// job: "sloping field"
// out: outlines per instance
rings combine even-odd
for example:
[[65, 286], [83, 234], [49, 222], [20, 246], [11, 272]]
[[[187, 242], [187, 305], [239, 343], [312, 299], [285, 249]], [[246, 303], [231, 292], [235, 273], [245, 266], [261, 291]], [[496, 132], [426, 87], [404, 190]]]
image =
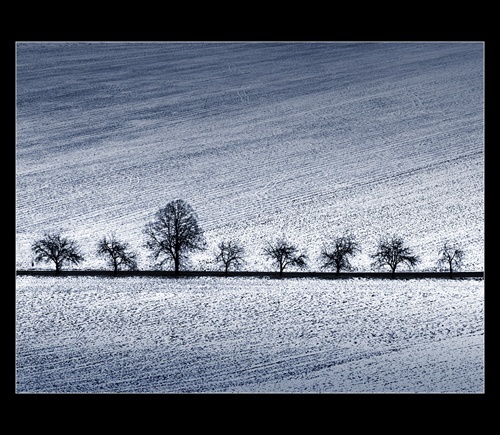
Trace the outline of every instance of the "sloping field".
[[[323, 238], [346, 228], [355, 232], [364, 251], [353, 263], [361, 270], [369, 268], [369, 254], [379, 235], [394, 232], [401, 233], [423, 258], [422, 268], [434, 268], [439, 241], [447, 236], [463, 243], [468, 270], [483, 270], [483, 174], [483, 45], [475, 43], [374, 44], [320, 43], [244, 43], [64, 44], [18, 43], [17, 48], [17, 106], [16, 184], [17, 268], [27, 268], [31, 262], [30, 243], [45, 231], [60, 228], [80, 241], [89, 258], [84, 267], [103, 267], [91, 254], [97, 239], [111, 229], [134, 245], [142, 253], [141, 267], [148, 268], [141, 230], [157, 209], [176, 197], [187, 200], [198, 213], [210, 247], [226, 237], [237, 237], [246, 245], [249, 271], [269, 268], [260, 255], [264, 240], [283, 233], [308, 251], [313, 267]], [[208, 267], [209, 252], [193, 258], [193, 268]]]
[[269, 280], [256, 278], [227, 278], [207, 277], [176, 279], [127, 277], [118, 279], [98, 277], [25, 277], [17, 277], [16, 368], [16, 392], [401, 392], [465, 392], [480, 393], [484, 391], [484, 309], [482, 280], [436, 280], [430, 279], [397, 281], [354, 279], [334, 282], [314, 279]]

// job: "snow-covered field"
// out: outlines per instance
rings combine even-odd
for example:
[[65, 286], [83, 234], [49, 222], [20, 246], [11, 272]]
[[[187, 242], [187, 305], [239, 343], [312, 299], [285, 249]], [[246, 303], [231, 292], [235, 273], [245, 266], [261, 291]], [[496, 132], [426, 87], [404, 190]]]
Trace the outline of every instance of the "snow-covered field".
[[260, 253], [266, 240], [283, 233], [309, 253], [312, 269], [317, 269], [320, 245], [327, 236], [349, 229], [357, 236], [364, 252], [352, 261], [359, 270], [369, 270], [369, 256], [379, 235], [400, 233], [422, 258], [421, 270], [435, 267], [439, 245], [444, 238], [453, 238], [464, 245], [466, 270], [483, 270], [484, 240], [483, 44], [479, 43], [241, 43], [63, 44], [19, 43], [17, 47], [16, 266], [23, 269], [31, 265], [30, 243], [48, 230], [60, 229], [81, 243], [88, 260], [79, 267], [105, 267], [93, 254], [97, 240], [112, 229], [141, 253], [140, 268], [150, 268], [141, 230], [159, 208], [177, 197], [188, 201], [198, 213], [210, 249], [193, 258], [192, 268], [208, 268], [212, 248], [224, 238], [237, 238], [246, 246], [248, 270], [270, 269]]
[[[403, 237], [422, 259], [419, 270], [435, 269], [440, 244], [446, 237], [460, 242], [465, 252], [464, 270], [484, 270], [484, 46], [476, 43], [16, 43], [16, 269], [31, 268], [31, 243], [46, 231], [59, 230], [80, 243], [87, 260], [78, 268], [105, 268], [105, 263], [94, 255], [97, 240], [112, 230], [139, 252], [139, 268], [150, 269], [142, 230], [158, 209], [177, 197], [187, 201], [197, 212], [209, 249], [191, 258], [190, 269], [211, 269], [212, 250], [222, 239], [237, 239], [246, 247], [246, 270], [271, 270], [261, 252], [266, 241], [283, 234], [310, 257], [310, 270], [319, 270], [318, 255], [325, 238], [348, 230], [355, 234], [363, 252], [351, 261], [358, 271], [370, 271], [370, 255], [379, 236], [395, 233]], [[267, 391], [412, 391], [483, 392], [483, 280], [346, 280], [218, 278], [202, 277], [188, 279], [18, 276], [16, 297], [17, 391], [132, 391], [136, 392]]]
[[17, 277], [16, 363], [18, 392], [385, 392], [484, 392], [484, 282], [480, 280], [345, 280], [230, 278], [203, 277], [180, 279], [151, 278], [55, 277]]

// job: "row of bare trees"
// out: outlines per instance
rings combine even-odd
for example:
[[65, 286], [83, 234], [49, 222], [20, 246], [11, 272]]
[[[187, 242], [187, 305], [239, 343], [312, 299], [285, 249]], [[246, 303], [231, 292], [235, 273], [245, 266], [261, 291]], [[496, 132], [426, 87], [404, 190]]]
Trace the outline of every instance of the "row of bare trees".
[[[177, 275], [186, 261], [190, 253], [206, 249], [206, 243], [195, 212], [189, 204], [178, 198], [157, 211], [153, 220], [147, 223], [144, 229], [146, 240], [145, 247], [149, 250], [157, 268], [162, 268], [167, 264], [172, 264]], [[43, 238], [35, 241], [31, 247], [34, 254], [34, 262], [54, 262], [57, 275], [65, 263], [77, 265], [85, 259], [76, 241], [67, 238], [58, 233], [46, 233]], [[401, 237], [394, 235], [381, 238], [371, 256], [373, 261], [372, 266], [378, 269], [389, 267], [393, 278], [398, 266], [404, 264], [412, 268], [420, 263], [420, 259]], [[333, 270], [337, 275], [342, 271], [352, 271], [351, 258], [361, 252], [360, 245], [353, 234], [347, 233], [332, 240], [321, 249], [320, 257], [322, 270]], [[137, 270], [137, 255], [127, 242], [118, 239], [113, 232], [98, 241], [95, 252], [98, 256], [103, 258], [116, 275], [119, 269]], [[278, 270], [281, 277], [287, 267], [307, 268], [308, 256], [295, 245], [282, 238], [264, 245], [263, 254]], [[213, 260], [228, 274], [230, 270], [238, 270], [245, 264], [245, 250], [240, 242], [226, 239], [218, 244]], [[452, 278], [453, 271], [461, 267], [465, 252], [458, 245], [445, 241], [439, 252], [438, 263], [439, 267], [447, 267]]]
[[[402, 237], [395, 235], [383, 237], [379, 240], [375, 252], [369, 255], [373, 260], [372, 267], [379, 269], [390, 267], [392, 279], [394, 277], [397, 268], [401, 263], [413, 268], [421, 261], [419, 256], [415, 255], [412, 249], [406, 245]], [[322, 262], [321, 269], [326, 270], [334, 270], [337, 276], [342, 271], [353, 271], [350, 261], [352, 257], [361, 252], [360, 246], [353, 234], [347, 234], [335, 238], [326, 246], [322, 248], [320, 256]], [[279, 268], [280, 276], [288, 265], [303, 268], [307, 267], [307, 257], [304, 253], [300, 254], [296, 246], [282, 239], [273, 244], [269, 244], [264, 249], [264, 254]], [[447, 267], [452, 278], [453, 271], [461, 267], [464, 255], [464, 251], [455, 244], [445, 240], [439, 252], [438, 265], [441, 268]]]

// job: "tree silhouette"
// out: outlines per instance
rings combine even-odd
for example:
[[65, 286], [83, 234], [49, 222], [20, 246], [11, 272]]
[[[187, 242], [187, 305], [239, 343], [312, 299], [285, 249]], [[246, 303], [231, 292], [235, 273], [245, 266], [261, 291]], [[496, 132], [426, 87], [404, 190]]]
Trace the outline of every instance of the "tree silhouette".
[[84, 258], [76, 241], [64, 237], [58, 232], [52, 232], [50, 233], [45, 233], [42, 239], [37, 240], [32, 244], [31, 248], [34, 254], [35, 254], [34, 261], [47, 263], [52, 261], [55, 265], [55, 274], [59, 275], [62, 268], [65, 263], [79, 264]]
[[352, 234], [349, 233], [336, 238], [327, 246], [322, 249], [320, 256], [320, 258], [323, 262], [321, 268], [324, 269], [334, 269], [338, 276], [341, 270], [353, 270], [349, 260], [349, 257], [353, 256], [359, 252], [361, 252], [359, 245]]
[[114, 275], [116, 276], [119, 268], [125, 267], [131, 270], [137, 270], [137, 254], [129, 250], [129, 243], [121, 241], [117, 239], [114, 232], [101, 238], [97, 245], [96, 253], [97, 255], [106, 259], [109, 266], [113, 268]]
[[223, 241], [218, 244], [218, 250], [215, 258], [216, 262], [221, 264], [224, 268], [225, 273], [226, 277], [231, 266], [238, 270], [244, 262], [243, 256], [245, 252], [243, 247], [237, 242], [233, 241]]
[[289, 266], [293, 266], [301, 268], [307, 267], [307, 260], [308, 258], [306, 254], [299, 254], [296, 246], [289, 243], [283, 238], [273, 242], [268, 242], [263, 251], [264, 252], [264, 256], [271, 260], [279, 269], [279, 276], [282, 277], [284, 269]]
[[439, 252], [438, 267], [447, 266], [450, 274], [450, 278], [453, 278], [453, 271], [461, 268], [463, 260], [465, 253], [458, 244], [445, 240], [443, 245]]
[[175, 274], [178, 275], [183, 263], [186, 259], [188, 253], [198, 250], [205, 249], [205, 242], [203, 232], [198, 224], [196, 214], [190, 205], [181, 199], [177, 199], [168, 203], [167, 205], [156, 212], [155, 219], [147, 224], [144, 231], [147, 238], [146, 247], [151, 250], [152, 258], [157, 261], [157, 266], [161, 268], [166, 263], [174, 263]]
[[391, 270], [391, 277], [394, 278], [396, 269], [398, 265], [404, 263], [411, 267], [412, 267], [421, 262], [418, 256], [414, 255], [412, 249], [406, 246], [403, 239], [399, 236], [393, 235], [394, 236], [381, 238], [378, 243], [376, 252], [370, 256], [374, 261], [372, 264], [373, 267], [380, 268], [385, 266], [389, 266]]

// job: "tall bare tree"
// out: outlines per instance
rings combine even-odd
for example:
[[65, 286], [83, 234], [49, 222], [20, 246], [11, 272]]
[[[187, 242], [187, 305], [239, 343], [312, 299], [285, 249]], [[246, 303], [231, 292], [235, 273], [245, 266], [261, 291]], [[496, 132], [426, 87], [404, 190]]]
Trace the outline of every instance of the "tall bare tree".
[[157, 261], [157, 266], [161, 268], [166, 263], [174, 263], [175, 274], [178, 275], [179, 271], [190, 252], [205, 249], [205, 242], [202, 230], [198, 224], [197, 214], [189, 204], [181, 199], [177, 199], [168, 203], [167, 205], [156, 212], [155, 219], [147, 224], [144, 230], [147, 239], [146, 243], [146, 247], [151, 250], [151, 255], [153, 259]]
[[244, 262], [244, 256], [245, 252], [243, 246], [239, 243], [235, 241], [223, 241], [218, 244], [218, 250], [215, 258], [216, 262], [220, 264], [224, 267], [226, 277], [230, 268], [233, 267], [238, 270]]
[[462, 266], [463, 259], [465, 255], [464, 251], [458, 243], [445, 240], [439, 252], [438, 267], [446, 266], [448, 269], [450, 274], [450, 278], [453, 278], [453, 271], [461, 268]]
[[274, 242], [268, 242], [263, 251], [265, 257], [272, 261], [279, 269], [279, 276], [282, 277], [284, 269], [289, 266], [303, 268], [307, 268], [307, 261], [308, 257], [305, 253], [300, 254], [298, 248], [282, 238]]
[[355, 238], [350, 232], [344, 235], [337, 237], [331, 241], [329, 245], [323, 247], [319, 258], [323, 261], [321, 268], [324, 269], [334, 269], [338, 277], [341, 270], [352, 270], [352, 267], [348, 258], [355, 255], [361, 251], [360, 247]]
[[390, 237], [382, 237], [378, 243], [376, 252], [370, 256], [374, 261], [371, 265], [377, 268], [381, 268], [385, 266], [389, 266], [391, 270], [391, 277], [394, 278], [396, 269], [399, 264], [406, 264], [412, 268], [420, 262], [420, 260], [418, 256], [414, 254], [412, 249], [406, 245], [402, 237], [394, 235]]
[[60, 232], [46, 232], [42, 238], [33, 242], [31, 248], [35, 256], [33, 261], [47, 263], [52, 261], [55, 265], [55, 274], [59, 275], [62, 268], [65, 263], [71, 263], [76, 265], [84, 260], [81, 250], [77, 242], [66, 237], [62, 236]]
[[114, 275], [116, 276], [119, 268], [124, 267], [133, 270], [137, 270], [137, 256], [135, 252], [131, 251], [129, 243], [118, 240], [114, 232], [101, 238], [97, 244], [96, 254], [106, 259], [109, 266], [113, 268]]

